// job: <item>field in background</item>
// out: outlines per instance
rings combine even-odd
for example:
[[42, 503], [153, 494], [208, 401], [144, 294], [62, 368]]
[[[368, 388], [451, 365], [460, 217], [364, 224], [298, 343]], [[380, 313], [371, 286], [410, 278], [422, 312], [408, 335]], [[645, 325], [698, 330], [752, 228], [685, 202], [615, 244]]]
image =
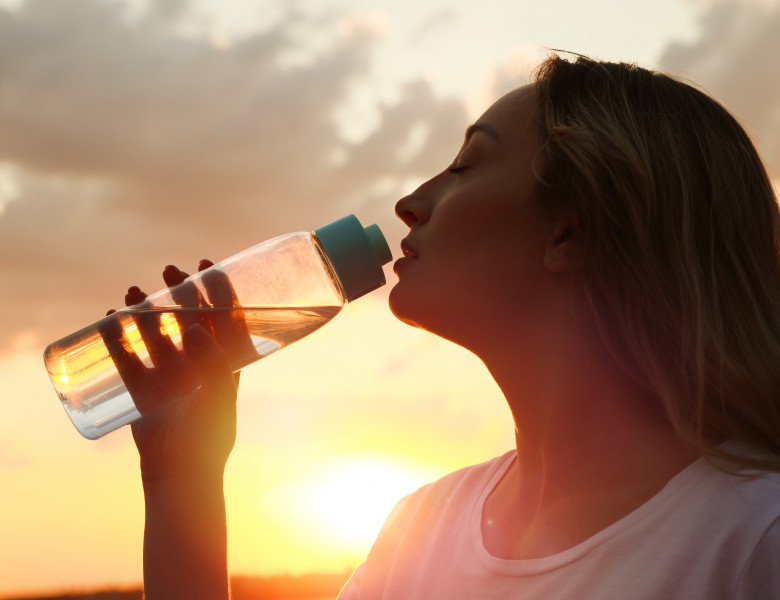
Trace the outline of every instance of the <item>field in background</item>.
[[[331, 574], [309, 574], [298, 576], [284, 576], [262, 577], [237, 576], [232, 578], [232, 588], [233, 600], [334, 600], [350, 574], [350, 572]], [[109, 590], [82, 592], [72, 592], [34, 596], [15, 596], [5, 597], [0, 600], [142, 600], [142, 590], [138, 589]]]

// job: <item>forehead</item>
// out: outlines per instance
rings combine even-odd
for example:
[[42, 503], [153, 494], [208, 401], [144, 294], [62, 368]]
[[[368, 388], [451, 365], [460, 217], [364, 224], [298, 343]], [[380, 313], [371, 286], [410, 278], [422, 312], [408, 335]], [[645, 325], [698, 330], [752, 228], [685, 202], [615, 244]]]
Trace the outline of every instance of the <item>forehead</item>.
[[478, 119], [477, 123], [486, 123], [492, 125], [501, 136], [512, 137], [516, 135], [527, 135], [529, 130], [536, 131], [534, 116], [537, 107], [536, 94], [533, 87], [529, 85], [518, 88], [506, 94], [498, 100]]

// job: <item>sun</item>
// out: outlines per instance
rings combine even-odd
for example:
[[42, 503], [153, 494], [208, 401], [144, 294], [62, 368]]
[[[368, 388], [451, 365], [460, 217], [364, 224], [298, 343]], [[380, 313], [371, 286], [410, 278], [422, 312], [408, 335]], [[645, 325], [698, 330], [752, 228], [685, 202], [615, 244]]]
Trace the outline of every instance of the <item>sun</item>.
[[336, 536], [350, 546], [370, 544], [378, 533], [385, 519], [395, 504], [402, 496], [411, 492], [430, 479], [416, 467], [386, 457], [366, 456], [357, 456], [340, 459], [324, 466], [320, 472], [301, 484], [300, 492], [304, 503], [315, 517], [322, 533], [330, 539]]
[[397, 500], [428, 482], [442, 475], [447, 469], [404, 457], [382, 454], [350, 454], [333, 456], [316, 464], [305, 476], [276, 489], [267, 499], [279, 508], [277, 514], [284, 514], [285, 526], [292, 535], [305, 533], [310, 544], [326, 547], [357, 555], [366, 553]]

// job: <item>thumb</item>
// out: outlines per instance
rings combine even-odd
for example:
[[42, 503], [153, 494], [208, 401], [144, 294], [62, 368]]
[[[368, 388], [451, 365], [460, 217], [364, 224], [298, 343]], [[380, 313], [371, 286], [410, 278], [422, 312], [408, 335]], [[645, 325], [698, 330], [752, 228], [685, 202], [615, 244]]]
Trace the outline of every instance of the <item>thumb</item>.
[[202, 398], [231, 398], [235, 400], [237, 387], [227, 355], [212, 336], [200, 324], [192, 324], [185, 329], [182, 338], [184, 350], [189, 360], [200, 374]]

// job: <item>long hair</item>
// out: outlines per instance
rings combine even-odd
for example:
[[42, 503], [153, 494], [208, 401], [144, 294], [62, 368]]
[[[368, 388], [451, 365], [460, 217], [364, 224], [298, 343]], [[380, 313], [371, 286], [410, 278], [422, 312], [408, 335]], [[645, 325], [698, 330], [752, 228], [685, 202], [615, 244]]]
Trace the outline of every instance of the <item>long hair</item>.
[[[581, 56], [572, 62], [555, 55], [540, 65], [535, 82], [544, 144], [539, 157], [540, 198], [549, 210], [566, 209], [580, 213], [583, 229], [582, 249], [589, 297], [605, 341], [615, 357], [642, 383], [655, 391], [678, 435], [706, 456], [761, 469], [780, 470], [780, 217], [773, 187], [755, 147], [741, 126], [722, 106], [701, 91], [670, 76], [631, 65], [599, 62]], [[745, 453], [722, 441], [743, 441], [759, 452]]]

